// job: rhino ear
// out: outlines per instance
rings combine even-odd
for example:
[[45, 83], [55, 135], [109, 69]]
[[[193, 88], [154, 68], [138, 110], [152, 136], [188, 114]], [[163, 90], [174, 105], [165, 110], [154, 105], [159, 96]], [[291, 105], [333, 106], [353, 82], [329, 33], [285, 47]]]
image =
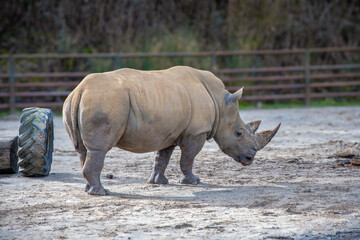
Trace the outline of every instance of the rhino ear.
[[242, 95], [243, 91], [244, 86], [243, 88], [242, 86], [242, 88], [236, 91], [235, 93], [231, 94], [230, 93], [225, 96], [225, 100], [226, 104], [228, 104], [234, 102], [238, 102], [240, 99]]

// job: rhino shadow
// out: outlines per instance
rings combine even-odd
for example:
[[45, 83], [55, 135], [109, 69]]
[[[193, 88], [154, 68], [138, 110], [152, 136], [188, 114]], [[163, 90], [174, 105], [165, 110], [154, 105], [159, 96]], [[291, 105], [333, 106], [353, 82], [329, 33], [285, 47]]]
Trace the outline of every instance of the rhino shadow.
[[51, 182], [56, 181], [54, 182], [72, 183], [83, 183], [85, 182], [81, 174], [72, 173], [58, 172], [52, 172], [54, 173], [50, 173], [47, 177], [39, 177], [39, 179], [43, 179], [45, 181]]
[[[140, 190], [135, 193], [122, 193], [109, 191], [109, 196], [130, 199], [158, 200], [167, 201], [195, 202], [222, 206], [255, 207], [264, 207], [274, 202], [279, 200], [286, 191], [283, 187], [271, 186], [228, 186], [202, 183], [194, 186], [190, 185], [174, 184], [168, 184], [162, 191], [156, 192], [151, 192], [144, 190], [142, 193]], [[173, 189], [179, 187], [186, 188], [184, 196], [180, 196], [181, 189], [177, 191], [178, 196], [173, 196]], [[261, 199], [256, 199], [261, 195]], [[193, 187], [194, 191], [191, 191]], [[269, 192], [269, 195], [265, 194]], [[274, 193], [280, 193], [275, 195]]]
[[[67, 183], [78, 183], [85, 184], [86, 182], [81, 173], [73, 173], [57, 172], [53, 172], [55, 173], [51, 173], [46, 177], [36, 177], [34, 178], [42, 179], [45, 181], [53, 181]], [[130, 177], [121, 177], [116, 176], [114, 177], [115, 178], [108, 181], [112, 181], [116, 180], [118, 184], [127, 183], [139, 183], [144, 182], [144, 179], [140, 178]], [[104, 174], [104, 176], [100, 177], [105, 180], [107, 179]]]
[[[250, 185], [228, 186], [204, 183], [194, 186], [175, 184], [170, 184], [158, 190], [149, 190], [137, 189], [130, 193], [110, 192], [110, 196], [115, 197], [131, 199], [140, 199], [169, 201], [188, 202], [200, 204], [208, 204], [213, 206], [254, 208], [273, 209], [283, 209], [290, 214], [300, 214], [304, 211], [314, 211], [325, 206], [337, 205], [338, 198], [341, 194], [343, 200], [342, 205], [352, 207], [356, 201], [356, 194], [353, 189], [349, 185], [335, 184], [331, 185], [319, 183], [318, 184], [302, 182], [289, 182], [283, 181], [281, 182], [273, 182], [260, 185]], [[180, 191], [184, 191], [183, 196]]]

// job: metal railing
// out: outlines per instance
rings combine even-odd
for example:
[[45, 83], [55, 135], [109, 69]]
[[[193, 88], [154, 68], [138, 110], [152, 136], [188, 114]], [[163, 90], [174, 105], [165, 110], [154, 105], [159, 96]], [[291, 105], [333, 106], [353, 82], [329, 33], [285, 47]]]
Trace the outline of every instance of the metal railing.
[[[62, 106], [63, 100], [88, 72], [36, 72], [20, 73], [16, 72], [16, 60], [47, 59], [88, 59], [99, 58], [112, 60], [114, 69], [120, 68], [120, 60], [132, 58], [171, 58], [175, 57], [198, 58], [209, 58], [211, 64], [208, 69], [221, 78], [229, 91], [234, 91], [243, 85], [247, 85], [246, 90], [252, 93], [241, 98], [246, 101], [260, 101], [302, 99], [308, 107], [312, 99], [331, 97], [360, 97], [360, 70], [360, 64], [355, 63], [347, 64], [319, 65], [311, 65], [311, 55], [319, 53], [360, 53], [360, 47], [340, 47], [338, 48], [331, 48], [268, 50], [242, 51], [224, 51], [185, 53], [113, 53], [79, 54], [74, 53], [66, 54], [26, 54], [0, 55], [0, 60], [8, 62], [8, 73], [0, 73], [0, 107], [0, 111], [8, 108], [11, 113], [20, 108], [34, 106], [54, 108]], [[276, 56], [300, 55], [304, 58], [304, 64], [293, 66], [259, 67], [245, 68], [220, 68], [218, 62], [220, 58], [232, 56]], [[52, 97], [50, 100], [26, 101], [27, 98], [45, 98]], [[329, 88], [340, 88], [338, 91], [325, 91]], [[32, 82], [34, 78], [45, 79], [40, 82]], [[333, 71], [330, 73], [319, 73], [319, 71]], [[15, 79], [28, 80], [19, 82]], [[350, 90], [342, 90], [341, 88], [350, 88]], [[346, 70], [352, 72], [340, 72]], [[56, 89], [61, 88], [66, 90]]]

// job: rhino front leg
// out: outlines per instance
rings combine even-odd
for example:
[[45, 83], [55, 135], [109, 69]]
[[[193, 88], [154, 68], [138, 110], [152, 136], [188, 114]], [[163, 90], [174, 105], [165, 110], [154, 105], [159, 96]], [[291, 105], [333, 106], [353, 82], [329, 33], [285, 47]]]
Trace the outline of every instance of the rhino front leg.
[[195, 137], [190, 137], [186, 138], [184, 142], [180, 145], [181, 153], [180, 165], [182, 173], [185, 175], [180, 178], [180, 183], [185, 184], [192, 184], [196, 185], [196, 184], [200, 183], [200, 179], [192, 173], [192, 169], [194, 160], [196, 155], [199, 153], [203, 146], [206, 140], [206, 134], [202, 134]]
[[106, 152], [104, 151], [88, 151], [86, 155], [86, 160], [84, 166], [82, 170], [83, 175], [87, 182], [85, 192], [86, 190], [88, 194], [95, 195], [106, 195], [106, 192], [102, 185], [100, 181], [100, 177], [104, 164], [104, 160]]
[[149, 177], [148, 183], [157, 184], [168, 184], [168, 180], [165, 176], [164, 173], [169, 161], [171, 155], [175, 147], [176, 146], [171, 146], [169, 147], [161, 150], [157, 152], [155, 158], [153, 171], [150, 178]]

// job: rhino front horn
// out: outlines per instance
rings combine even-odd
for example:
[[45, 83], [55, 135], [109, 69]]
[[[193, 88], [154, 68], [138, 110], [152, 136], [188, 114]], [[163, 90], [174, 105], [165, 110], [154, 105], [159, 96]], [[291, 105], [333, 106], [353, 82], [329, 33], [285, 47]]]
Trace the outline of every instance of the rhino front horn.
[[257, 151], [258, 151], [266, 146], [271, 140], [275, 135], [280, 127], [281, 123], [280, 122], [277, 126], [270, 130], [265, 131], [258, 133], [257, 134], [257, 145], [258, 143]]

